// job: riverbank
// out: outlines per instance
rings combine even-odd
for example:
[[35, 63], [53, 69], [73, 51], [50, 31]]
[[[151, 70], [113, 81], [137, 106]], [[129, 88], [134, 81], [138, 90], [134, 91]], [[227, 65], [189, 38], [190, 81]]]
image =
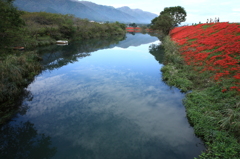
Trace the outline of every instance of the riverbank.
[[24, 28], [22, 31], [23, 34], [28, 36], [23, 36], [22, 40], [19, 45], [29, 48], [46, 45], [53, 44], [58, 40], [78, 40], [94, 38], [101, 37], [107, 37], [115, 35], [122, 35], [126, 33], [125, 28], [125, 24], [119, 23], [120, 22], [102, 24], [95, 22], [90, 21], [86, 19], [82, 19], [75, 17], [72, 15], [68, 15], [58, 14], [43, 12], [23, 12], [21, 16], [25, 24]]
[[1, 57], [0, 62], [0, 70], [1, 74], [0, 83], [0, 117], [1, 115], [0, 121], [0, 125], [4, 123], [7, 120], [11, 118], [13, 114], [15, 114], [19, 107], [17, 101], [21, 100], [23, 94], [27, 94], [26, 90], [24, 89], [28, 84], [32, 82], [35, 76], [41, 72], [41, 66], [39, 62], [37, 61], [41, 60], [38, 55], [34, 52], [28, 52], [18, 51], [16, 52], [11, 54], [4, 57], [5, 58]]
[[183, 92], [187, 92], [184, 102], [189, 122], [193, 125], [196, 135], [200, 136], [204, 141], [208, 151], [202, 153], [199, 157], [202, 158], [240, 158], [240, 71], [240, 53], [240, 24], [220, 23], [211, 23], [209, 24], [201, 24], [194, 26], [189, 26], [179, 27], [172, 30], [169, 36], [164, 39], [163, 43], [165, 50], [165, 66], [161, 69], [163, 73], [163, 79], [170, 85], [179, 87]]

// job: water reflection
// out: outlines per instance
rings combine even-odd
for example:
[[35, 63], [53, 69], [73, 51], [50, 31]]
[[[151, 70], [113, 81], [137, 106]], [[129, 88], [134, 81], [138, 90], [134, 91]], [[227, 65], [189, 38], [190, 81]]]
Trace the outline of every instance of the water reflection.
[[38, 48], [38, 52], [42, 58], [43, 59], [42, 64], [44, 68], [44, 70], [52, 70], [77, 61], [82, 58], [89, 56], [90, 56], [90, 53], [95, 51], [109, 47], [110, 45], [114, 45], [118, 44], [118, 42], [125, 39], [125, 36], [114, 36], [116, 37], [101, 39], [95, 39], [78, 41], [72, 42], [65, 46], [53, 45], [45, 47]]
[[[185, 159], [197, 157], [204, 148], [200, 139], [195, 136], [193, 130], [188, 123], [186, 117], [185, 110], [181, 102], [184, 96], [177, 88], [171, 88], [161, 81], [160, 65], [151, 54], [157, 54], [158, 48], [153, 47], [150, 43], [159, 43], [155, 37], [138, 33], [134, 35], [128, 34], [125, 40], [115, 44], [110, 44], [109, 47], [100, 47], [97, 51], [88, 53], [92, 55], [77, 57], [74, 53], [67, 56], [65, 65], [62, 68], [58, 60], [58, 69], [43, 72], [27, 89], [31, 92], [33, 96], [32, 100], [26, 100], [22, 103], [30, 108], [25, 115], [20, 115], [15, 119], [17, 123], [29, 121], [34, 124], [36, 131], [51, 137], [53, 145], [57, 147], [57, 153], [52, 157], [57, 159], [68, 158], [131, 159], [144, 159], [148, 158], [155, 159], [163, 158], [174, 159]], [[53, 61], [63, 58], [64, 52], [44, 64], [48, 70], [48, 65], [52, 66]], [[73, 56], [77, 59], [71, 64], [70, 62]], [[77, 48], [82, 48], [81, 44], [77, 44]], [[152, 46], [149, 54], [149, 45]]]
[[122, 41], [121, 41], [117, 44], [112, 46], [114, 47], [116, 46], [122, 48], [127, 48], [133, 46], [137, 47], [138, 46], [145, 44], [148, 44], [153, 42], [157, 40], [158, 40], [158, 38], [154, 36], [147, 34], [138, 33], [134, 33], [134, 34], [129, 33], [127, 34], [126, 35], [126, 39]]
[[149, 46], [149, 53], [151, 53], [160, 64], [162, 64], [164, 59], [164, 49], [162, 45], [158, 44], [153, 44]]
[[[35, 100], [31, 103], [32, 107], [27, 116], [33, 120], [37, 124], [40, 131], [50, 135], [54, 138], [67, 140], [73, 148], [78, 147], [82, 147], [93, 153], [95, 158], [147, 158], [148, 155], [154, 154], [151, 158], [162, 156], [169, 158], [187, 158], [192, 157], [200, 150], [192, 148], [200, 141], [194, 136], [193, 131], [189, 126], [185, 117], [185, 111], [181, 104], [182, 94], [176, 89], [169, 91], [167, 85], [158, 85], [155, 78], [137, 73], [124, 71], [108, 70], [91, 67], [87, 68], [76, 69], [72, 72], [72, 76], [67, 74], [38, 79], [34, 84], [35, 86], [31, 89], [35, 96]], [[62, 147], [61, 153], [67, 153], [65, 147]], [[91, 72], [92, 76], [87, 72]], [[85, 151], [80, 153], [86, 153]]]
[[44, 66], [44, 70], [52, 70], [58, 68], [59, 68], [70, 63], [76, 62], [80, 59], [91, 55], [91, 53], [101, 49], [112, 48], [118, 47], [121, 48], [127, 48], [131, 46], [139, 46], [143, 44], [147, 44], [157, 40], [157, 38], [153, 36], [141, 34], [142, 33], [137, 33], [133, 35], [129, 33], [125, 35], [127, 36], [116, 36], [111, 38], [103, 39], [91, 39], [73, 42], [68, 45], [64, 46], [53, 45], [45, 47], [38, 48], [38, 52], [43, 60], [42, 63], [43, 68]]
[[13, 125], [9, 124], [4, 126], [0, 129], [0, 158], [5, 159], [27, 159], [25, 158], [34, 159], [41, 159], [50, 158], [54, 156], [57, 150], [56, 147], [51, 147], [51, 140], [49, 136], [45, 136], [44, 134], [39, 134], [32, 123], [28, 121], [26, 122], [21, 122]]

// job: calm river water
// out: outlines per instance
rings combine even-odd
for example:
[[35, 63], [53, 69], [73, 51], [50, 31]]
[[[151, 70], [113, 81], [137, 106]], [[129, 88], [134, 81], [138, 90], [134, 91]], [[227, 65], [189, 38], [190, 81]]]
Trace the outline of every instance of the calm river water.
[[186, 96], [176, 88], [167, 86], [162, 80], [160, 68], [162, 67], [163, 50], [156, 47], [148, 48], [154, 44], [160, 44], [159, 40], [155, 37], [145, 34], [138, 33], [134, 35], [127, 33], [125, 39], [122, 37], [115, 37], [115, 39], [98, 39], [72, 43], [66, 46], [59, 46], [55, 45], [39, 49], [39, 52], [44, 60], [42, 63], [44, 70], [27, 88], [28, 96], [23, 100], [18, 114], [7, 124], [1, 128], [1, 145], [0, 149], [2, 157], [9, 158], [20, 158], [41, 159], [45, 158], [64, 159], [192, 159], [200, 154], [205, 149], [201, 140], [194, 135], [193, 129], [189, 124], [187, 120], [184, 106], [182, 104], [182, 99]]

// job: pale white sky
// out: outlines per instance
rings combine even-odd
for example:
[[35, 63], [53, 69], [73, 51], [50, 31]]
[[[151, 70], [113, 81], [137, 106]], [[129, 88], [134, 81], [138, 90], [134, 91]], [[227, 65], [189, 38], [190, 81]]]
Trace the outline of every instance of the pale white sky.
[[197, 23], [200, 21], [205, 24], [206, 20], [206, 19], [218, 17], [220, 18], [220, 22], [226, 21], [233, 22], [240, 22], [240, 0], [143, 0], [109, 0], [86, 0], [97, 4], [111, 6], [115, 7], [127, 6], [133, 9], [139, 8], [140, 9], [154, 13], [159, 14], [165, 7], [180, 6], [181, 6], [186, 10], [187, 14], [187, 18], [186, 23]]

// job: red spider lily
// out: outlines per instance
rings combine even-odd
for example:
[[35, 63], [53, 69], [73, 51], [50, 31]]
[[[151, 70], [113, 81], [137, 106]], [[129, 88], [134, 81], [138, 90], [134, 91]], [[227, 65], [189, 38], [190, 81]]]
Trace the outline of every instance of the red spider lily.
[[221, 81], [225, 78], [231, 78], [235, 81], [233, 84], [234, 86], [230, 87], [230, 90], [237, 89], [235, 90], [240, 91], [240, 82], [239, 84], [240, 76], [240, 25], [235, 23], [229, 24], [231, 23], [219, 23], [201, 24], [194, 26], [187, 26], [174, 28], [170, 33], [172, 40], [179, 44], [181, 53], [187, 65], [192, 65], [196, 71], [197, 70], [201, 73], [207, 71], [214, 73], [213, 79], [217, 81]]
[[222, 92], [226, 92], [227, 90], [228, 89], [223, 89]]

